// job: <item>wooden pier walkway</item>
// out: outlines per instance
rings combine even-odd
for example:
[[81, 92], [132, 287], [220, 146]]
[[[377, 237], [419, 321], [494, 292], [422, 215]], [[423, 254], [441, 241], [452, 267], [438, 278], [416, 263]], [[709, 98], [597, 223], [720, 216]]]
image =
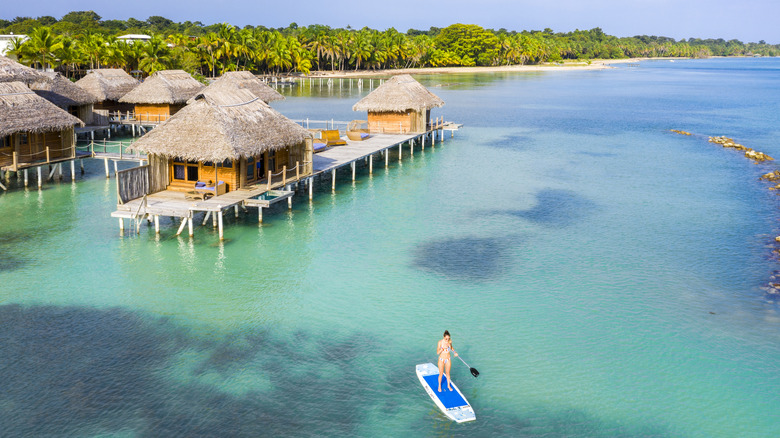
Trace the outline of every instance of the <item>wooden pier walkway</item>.
[[330, 175], [332, 190], [336, 189], [336, 176], [339, 169], [349, 166], [353, 182], [356, 177], [356, 165], [360, 160], [367, 161], [369, 173], [373, 173], [374, 160], [378, 154], [383, 159], [385, 168], [389, 165], [390, 152], [397, 150], [399, 162], [403, 159], [404, 149], [408, 149], [409, 155], [414, 155], [415, 148], [434, 147], [445, 140], [445, 131], [450, 131], [450, 136], [463, 125], [444, 123], [425, 133], [392, 134], [373, 134], [364, 141], [354, 141], [348, 140], [346, 145], [333, 147], [313, 155], [313, 171], [311, 175], [291, 176], [284, 175], [270, 184], [263, 182], [204, 200], [188, 199], [185, 192], [166, 190], [148, 195], [118, 205], [112, 216], [119, 219], [121, 233], [124, 229], [124, 219], [134, 220], [137, 233], [140, 229], [141, 220], [154, 220], [155, 230], [159, 234], [159, 216], [167, 216], [182, 219], [177, 234], [181, 234], [185, 226], [188, 226], [189, 236], [193, 236], [193, 225], [194, 215], [199, 212], [206, 212], [202, 225], [212, 218], [214, 228], [218, 228], [220, 239], [223, 238], [222, 216], [224, 211], [232, 208], [237, 218], [240, 210], [246, 211], [248, 207], [258, 209], [258, 221], [262, 223], [263, 209], [277, 202], [287, 200], [288, 208], [292, 208], [292, 196], [302, 183], [308, 191], [309, 200], [313, 199], [314, 178]]

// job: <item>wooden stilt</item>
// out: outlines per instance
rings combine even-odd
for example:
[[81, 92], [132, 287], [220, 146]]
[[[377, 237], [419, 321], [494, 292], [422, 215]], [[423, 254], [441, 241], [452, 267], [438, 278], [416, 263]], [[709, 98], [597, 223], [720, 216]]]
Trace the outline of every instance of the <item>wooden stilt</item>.
[[402, 161], [402, 144], [399, 144], [398, 147], [398, 158], [399, 162]]
[[159, 215], [154, 215], [155, 233], [158, 234], [160, 233], [159, 222]]
[[26, 167], [23, 171], [24, 177], [24, 186], [27, 187], [28, 185], [28, 170]]
[[210, 212], [209, 210], [204, 217], [202, 224], [202, 226], [205, 226], [209, 218], [212, 214], [211, 210]]
[[217, 221], [217, 214], [216, 212], [212, 212], [211, 214], [212, 220], [212, 225], [215, 230], [218, 226]]
[[413, 156], [414, 154], [414, 143], [411, 139], [409, 142], [410, 148], [410, 155]]
[[84, 174], [85, 172], [83, 163], [83, 159], [79, 159], [80, 168], [81, 174]]
[[309, 178], [308, 181], [308, 188], [309, 200], [311, 201], [313, 198], [313, 178]]
[[37, 167], [38, 179], [38, 188], [41, 189], [43, 180], [42, 177], [42, 173], [41, 166], [39, 166]]
[[75, 167], [75, 160], [71, 160], [73, 161], [70, 161], [71, 173], [71, 177], [73, 182], [74, 180], [74, 183], [76, 178]]
[[115, 160], [113, 161], [114, 167], [115, 177], [118, 172], [118, 162]]
[[183, 218], [179, 227], [177, 231], [176, 236], [179, 236], [182, 232], [187, 223], [187, 217]]
[[263, 222], [263, 207], [259, 206], [258, 207], [258, 222], [261, 223]]
[[191, 217], [187, 218], [188, 227], [188, 231], [189, 237], [193, 237], [194, 234], [193, 229], [193, 219], [194, 218]]
[[370, 155], [369, 156], [369, 174], [373, 174], [373, 154], [372, 154]]
[[383, 152], [385, 160], [385, 168], [387, 168], [389, 164], [389, 153], [388, 149], [385, 149]]
[[234, 215], [237, 219], [239, 216], [239, 207], [237, 203], [235, 206], [234, 204]]
[[218, 229], [219, 237], [220, 241], [224, 240], [223, 229], [223, 217], [221, 207], [218, 213]]
[[108, 158], [104, 158], [104, 163], [106, 178], [110, 178], [109, 166], [108, 162]]
[[288, 210], [292, 210], [292, 196], [288, 198], [287, 197], [288, 205]]
[[335, 192], [336, 182], [336, 169], [334, 168], [331, 173], [332, 173], [332, 191]]
[[353, 160], [353, 162], [351, 162], [352, 179], [353, 183], [355, 180], [356, 168], [356, 164]]

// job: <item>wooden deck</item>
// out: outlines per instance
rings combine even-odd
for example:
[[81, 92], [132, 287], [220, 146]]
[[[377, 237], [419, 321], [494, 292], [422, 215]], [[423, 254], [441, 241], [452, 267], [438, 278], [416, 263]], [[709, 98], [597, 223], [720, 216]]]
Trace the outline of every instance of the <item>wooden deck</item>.
[[[169, 216], [183, 219], [177, 235], [183, 231], [184, 226], [188, 224], [190, 237], [193, 232], [193, 215], [197, 212], [206, 212], [203, 225], [211, 215], [214, 221], [214, 226], [219, 228], [219, 234], [222, 239], [222, 217], [223, 211], [232, 207], [238, 216], [239, 209], [258, 208], [258, 219], [262, 222], [262, 209], [269, 207], [272, 203], [286, 199], [291, 209], [293, 191], [276, 189], [287, 189], [302, 182], [308, 187], [309, 200], [313, 195], [313, 179], [319, 176], [330, 175], [335, 190], [337, 168], [351, 166], [353, 181], [355, 177], [355, 165], [359, 160], [368, 160], [370, 173], [373, 169], [373, 160], [380, 152], [387, 164], [390, 149], [398, 150], [398, 160], [402, 159], [404, 146], [408, 147], [409, 152], [413, 155], [415, 147], [421, 148], [434, 146], [444, 140], [444, 130], [456, 130], [460, 125], [451, 125], [424, 133], [392, 134], [373, 134], [364, 141], [354, 141], [348, 140], [346, 145], [332, 147], [313, 155], [312, 174], [296, 176], [292, 175], [285, 180], [280, 179], [269, 185], [263, 180], [256, 184], [205, 200], [187, 199], [186, 193], [180, 191], [166, 190], [118, 205], [112, 217], [119, 218], [120, 229], [124, 229], [123, 219], [134, 219], [138, 225], [143, 217], [155, 217], [155, 228], [159, 233], [158, 216]], [[273, 194], [272, 201], [257, 198], [269, 193]]]

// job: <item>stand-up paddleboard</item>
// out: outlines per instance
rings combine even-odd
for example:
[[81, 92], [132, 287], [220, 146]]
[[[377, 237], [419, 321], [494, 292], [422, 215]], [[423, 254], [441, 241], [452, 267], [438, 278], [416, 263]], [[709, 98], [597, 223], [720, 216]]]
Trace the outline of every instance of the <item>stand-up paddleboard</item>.
[[416, 364], [416, 373], [422, 385], [430, 397], [444, 414], [449, 418], [459, 423], [470, 421], [474, 421], [476, 418], [474, 411], [458, 388], [454, 382], [449, 382], [453, 389], [451, 392], [447, 387], [447, 379], [446, 375], [442, 375], [442, 391], [438, 393], [438, 380], [439, 372], [437, 367], [432, 363]]

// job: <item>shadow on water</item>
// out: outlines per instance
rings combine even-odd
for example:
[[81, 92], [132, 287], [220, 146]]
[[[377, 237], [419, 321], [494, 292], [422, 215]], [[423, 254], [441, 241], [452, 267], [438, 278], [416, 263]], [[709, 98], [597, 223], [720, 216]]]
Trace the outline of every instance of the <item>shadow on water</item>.
[[536, 206], [523, 210], [491, 210], [486, 214], [509, 215], [524, 219], [543, 226], [555, 227], [570, 226], [593, 212], [597, 207], [595, 203], [574, 192], [566, 190], [546, 189], [536, 194]]
[[527, 149], [535, 141], [532, 137], [520, 134], [510, 134], [501, 137], [487, 144], [489, 146], [500, 149], [521, 150]]
[[[381, 367], [367, 366], [365, 358], [378, 348], [372, 335], [357, 332], [339, 341], [298, 331], [285, 340], [262, 328], [237, 331], [224, 338], [199, 337], [165, 318], [149, 318], [121, 309], [6, 305], [0, 307], [0, 376], [0, 429], [8, 436], [83, 436], [120, 433], [141, 436], [192, 437], [215, 436], [353, 436], [371, 426], [377, 408], [389, 415], [410, 415], [409, 403], [421, 404], [411, 420], [411, 434], [479, 435], [538, 435], [540, 431], [553, 431], [545, 436], [590, 435], [605, 431], [603, 421], [578, 413], [521, 419], [490, 406], [479, 406], [479, 421], [470, 425], [457, 425], [443, 419], [412, 376], [414, 359], [429, 357], [424, 349], [406, 349]], [[215, 375], [218, 383], [238, 380], [238, 391], [230, 391], [212, 383]], [[662, 432], [649, 427], [626, 435], [659, 436]], [[472, 383], [466, 395], [477, 401], [478, 382]], [[269, 382], [268, 387], [256, 387], [257, 380]], [[612, 436], [620, 436], [620, 428], [610, 430]], [[197, 356], [195, 361], [186, 359], [188, 354]], [[248, 372], [249, 379], [239, 380]]]
[[19, 257], [24, 253], [28, 243], [34, 236], [31, 234], [22, 232], [6, 233], [0, 233], [0, 254], [3, 254], [0, 258], [0, 273], [22, 268], [32, 262], [32, 258]]
[[418, 246], [414, 251], [413, 266], [434, 273], [453, 279], [477, 281], [488, 281], [499, 277], [506, 271], [511, 241], [517, 239], [473, 237], [464, 237], [462, 238], [451, 238], [429, 241]]

